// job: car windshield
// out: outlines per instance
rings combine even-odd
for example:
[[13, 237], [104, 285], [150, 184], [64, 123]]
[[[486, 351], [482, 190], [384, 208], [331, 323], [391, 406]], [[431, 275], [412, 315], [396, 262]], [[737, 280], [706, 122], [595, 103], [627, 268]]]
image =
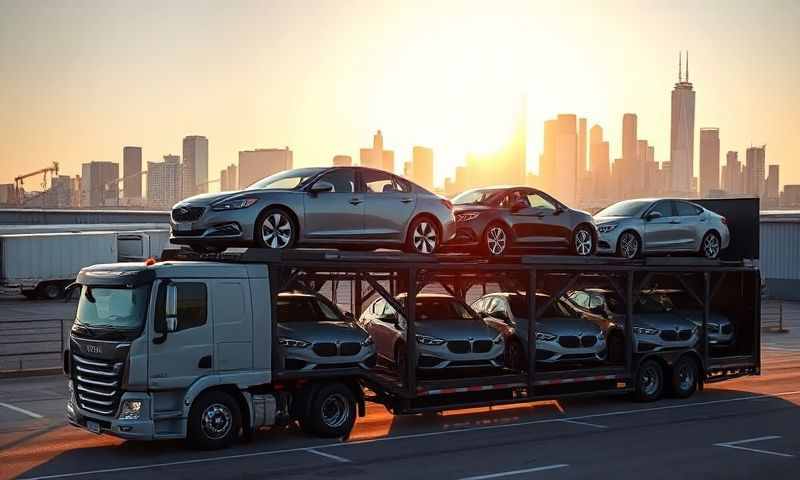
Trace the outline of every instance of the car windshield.
[[665, 313], [670, 311], [674, 308], [670, 298], [665, 295], [659, 294], [642, 294], [637, 301], [635, 307], [636, 313]]
[[303, 185], [311, 178], [322, 172], [325, 169], [313, 168], [303, 168], [301, 169], [287, 170], [275, 174], [258, 181], [248, 187], [247, 190], [266, 189], [295, 189]]
[[448, 298], [421, 298], [416, 300], [416, 308], [415, 313], [417, 321], [454, 320], [472, 320], [477, 318], [477, 314], [468, 306], [454, 299]]
[[278, 323], [293, 322], [311, 322], [334, 321], [344, 321], [344, 317], [337, 308], [312, 296], [300, 295], [279, 295], [276, 303], [277, 319]]
[[76, 315], [76, 323], [88, 327], [102, 327], [111, 329], [136, 330], [143, 326], [149, 297], [150, 285], [145, 285], [134, 288], [121, 288], [95, 287], [84, 285], [82, 289]]
[[[575, 316], [561, 301], [557, 301], [550, 304], [540, 317], [555, 318], [571, 318]], [[527, 318], [528, 314], [528, 308], [527, 297], [523, 295], [513, 295], [509, 297], [510, 308], [515, 317]], [[537, 305], [541, 305], [550, 300], [551, 297], [539, 294], [536, 299]]]
[[452, 203], [455, 205], [490, 205], [502, 190], [492, 189], [482, 189], [480, 190], [471, 190], [462, 193], [453, 198]]
[[626, 201], [618, 202], [602, 210], [595, 215], [597, 217], [631, 217], [639, 215], [653, 202], [649, 200], [628, 200]]

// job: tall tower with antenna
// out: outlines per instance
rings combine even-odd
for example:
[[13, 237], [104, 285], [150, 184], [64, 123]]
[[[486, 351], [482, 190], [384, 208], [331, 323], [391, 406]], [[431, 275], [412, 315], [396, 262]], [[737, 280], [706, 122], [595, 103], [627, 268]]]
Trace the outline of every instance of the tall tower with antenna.
[[690, 197], [696, 195], [692, 190], [692, 182], [694, 174], [694, 129], [695, 107], [695, 93], [689, 79], [688, 50], [685, 57], [685, 72], [682, 66], [682, 55], [679, 51], [679, 63], [678, 80], [671, 93], [671, 127], [670, 158], [672, 170], [670, 185], [670, 193], [680, 196]]

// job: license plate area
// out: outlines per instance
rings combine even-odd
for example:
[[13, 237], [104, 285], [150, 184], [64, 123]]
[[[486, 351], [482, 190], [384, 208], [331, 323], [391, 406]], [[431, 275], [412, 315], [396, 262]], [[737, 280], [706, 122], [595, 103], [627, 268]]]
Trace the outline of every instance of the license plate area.
[[100, 426], [101, 425], [97, 422], [93, 421], [87, 421], [86, 424], [87, 430], [92, 433], [99, 434], [101, 433]]

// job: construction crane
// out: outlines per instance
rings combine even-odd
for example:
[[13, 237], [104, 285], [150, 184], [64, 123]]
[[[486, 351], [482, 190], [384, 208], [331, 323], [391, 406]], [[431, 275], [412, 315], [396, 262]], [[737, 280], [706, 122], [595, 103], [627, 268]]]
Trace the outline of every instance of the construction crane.
[[118, 178], [105, 183], [103, 189], [107, 191], [113, 185], [117, 184], [117, 185], [125, 180], [130, 179], [135, 177], [139, 177], [147, 174], [147, 170], [144, 170], [139, 172]]
[[17, 197], [17, 203], [22, 205], [24, 198], [24, 191], [23, 193], [24, 180], [30, 177], [41, 174], [43, 175], [41, 184], [43, 192], [47, 187], [47, 175], [51, 174], [51, 182], [54, 177], [58, 175], [59, 170], [59, 166], [58, 162], [53, 162], [52, 166], [43, 168], [36, 171], [15, 177], [15, 189]]

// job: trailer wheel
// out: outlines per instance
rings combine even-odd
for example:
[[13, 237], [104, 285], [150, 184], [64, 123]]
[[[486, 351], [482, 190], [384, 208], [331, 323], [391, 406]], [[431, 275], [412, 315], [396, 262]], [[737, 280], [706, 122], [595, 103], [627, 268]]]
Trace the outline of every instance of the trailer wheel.
[[678, 398], [686, 398], [692, 395], [696, 390], [698, 384], [699, 374], [699, 370], [696, 360], [690, 356], [686, 355], [678, 360], [673, 366], [671, 383], [673, 395]]
[[54, 300], [60, 298], [63, 294], [63, 289], [60, 282], [46, 282], [38, 285], [37, 290], [38, 294], [42, 297], [49, 300]]
[[339, 383], [333, 383], [323, 386], [316, 391], [311, 401], [310, 408], [305, 417], [301, 419], [301, 423], [307, 423], [302, 426], [304, 431], [310, 431], [322, 437], [333, 438], [344, 437], [349, 434], [355, 422], [357, 410], [356, 401], [352, 391], [346, 385]]
[[662, 396], [664, 384], [664, 373], [660, 364], [654, 360], [646, 360], [640, 364], [635, 377], [636, 385], [635, 397], [638, 401], [647, 402], [658, 400]]
[[207, 450], [214, 450], [228, 447], [237, 439], [241, 426], [241, 413], [237, 402], [226, 393], [219, 391], [211, 391], [201, 394], [194, 402], [191, 408], [188, 420], [188, 441], [196, 448]]

